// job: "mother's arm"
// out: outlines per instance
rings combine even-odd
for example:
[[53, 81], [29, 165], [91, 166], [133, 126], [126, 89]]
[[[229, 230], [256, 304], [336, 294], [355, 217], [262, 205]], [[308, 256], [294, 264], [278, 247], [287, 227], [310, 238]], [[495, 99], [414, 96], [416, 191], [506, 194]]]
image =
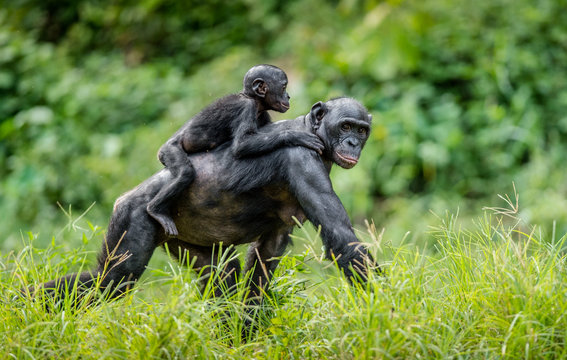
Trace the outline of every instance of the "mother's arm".
[[355, 235], [349, 218], [344, 207], [332, 187], [328, 172], [321, 158], [314, 152], [299, 148], [289, 150], [290, 160], [289, 158], [288, 176], [290, 189], [298, 201], [310, 222], [317, 226], [321, 225], [321, 237], [326, 250], [326, 256], [330, 259], [334, 258], [349, 279], [353, 274], [349, 267], [350, 265], [364, 280], [366, 273], [365, 260], [371, 260], [370, 256]]

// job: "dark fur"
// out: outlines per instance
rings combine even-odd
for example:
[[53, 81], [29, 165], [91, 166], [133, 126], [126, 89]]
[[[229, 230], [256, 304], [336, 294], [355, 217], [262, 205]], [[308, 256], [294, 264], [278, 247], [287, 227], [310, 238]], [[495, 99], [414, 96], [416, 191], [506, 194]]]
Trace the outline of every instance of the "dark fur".
[[[288, 129], [316, 133], [327, 146], [323, 156], [304, 147], [286, 147], [256, 158], [235, 159], [227, 144], [207, 153], [199, 153], [190, 156], [197, 175], [194, 182], [176, 200], [170, 209], [179, 231], [177, 238], [168, 238], [145, 210], [148, 203], [165, 183], [169, 183], [173, 177], [169, 169], [163, 169], [117, 200], [96, 270], [71, 275], [42, 285], [57, 296], [62, 296], [77, 281], [81, 288], [92, 286], [97, 276], [102, 279], [101, 285], [114, 296], [120, 296], [130, 284], [141, 276], [155, 248], [166, 243], [173, 256], [194, 258], [196, 270], [215, 263], [220, 243], [225, 251], [234, 252], [232, 245], [252, 243], [248, 252], [245, 269], [253, 270], [251, 295], [261, 295], [260, 289], [267, 285], [289, 241], [289, 235], [295, 225], [292, 216], [303, 222], [306, 218], [316, 226], [322, 226], [321, 236], [329, 258], [336, 258], [338, 265], [349, 278], [353, 276], [352, 267], [363, 278], [367, 272], [363, 264], [368, 255], [364, 247], [360, 246], [346, 212], [332, 188], [329, 173], [335, 158], [348, 154], [350, 159], [357, 159], [366, 141], [372, 118], [363, 106], [354, 100], [344, 98], [315, 104], [309, 114], [295, 119], [268, 125], [261, 129], [260, 134], [279, 133]], [[234, 283], [240, 270], [240, 262], [233, 260], [222, 270], [224, 287], [230, 288]], [[341, 130], [346, 122], [352, 131]]]
[[323, 147], [318, 138], [309, 133], [293, 131], [272, 132], [259, 135], [258, 129], [272, 122], [267, 110], [285, 112], [289, 107], [289, 96], [286, 90], [287, 76], [281, 69], [270, 65], [257, 65], [245, 74], [242, 93], [225, 96], [205, 108], [179, 129], [159, 150], [158, 158], [173, 175], [171, 181], [165, 184], [148, 204], [147, 210], [150, 215], [161, 224], [167, 235], [174, 237], [178, 234], [178, 230], [168, 211], [172, 201], [182, 193], [194, 180], [196, 174], [191, 161], [187, 154], [197, 153], [213, 149], [228, 140], [233, 139], [231, 148], [234, 155], [239, 158], [261, 155], [283, 146], [302, 145], [321, 152]]

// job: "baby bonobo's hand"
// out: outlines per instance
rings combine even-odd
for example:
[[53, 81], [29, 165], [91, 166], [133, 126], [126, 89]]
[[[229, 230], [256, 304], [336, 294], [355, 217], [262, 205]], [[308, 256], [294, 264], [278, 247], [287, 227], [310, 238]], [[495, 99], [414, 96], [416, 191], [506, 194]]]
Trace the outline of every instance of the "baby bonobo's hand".
[[295, 136], [293, 141], [293, 145], [302, 146], [311, 149], [315, 151], [321, 156], [324, 148], [324, 144], [319, 137], [313, 134], [304, 132], [300, 132], [298, 131]]

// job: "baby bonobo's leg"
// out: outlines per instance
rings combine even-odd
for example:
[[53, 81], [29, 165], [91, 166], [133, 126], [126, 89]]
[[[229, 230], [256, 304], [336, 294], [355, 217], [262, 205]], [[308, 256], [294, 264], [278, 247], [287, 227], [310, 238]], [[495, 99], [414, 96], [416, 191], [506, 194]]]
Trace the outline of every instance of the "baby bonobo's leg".
[[181, 148], [170, 143], [166, 143], [160, 150], [158, 155], [160, 160], [173, 175], [173, 180], [162, 188], [148, 204], [147, 209], [149, 215], [155, 219], [164, 229], [168, 236], [173, 237], [178, 236], [178, 231], [174, 222], [170, 214], [170, 210], [173, 200], [178, 196], [194, 181], [195, 175], [195, 171], [187, 155]]

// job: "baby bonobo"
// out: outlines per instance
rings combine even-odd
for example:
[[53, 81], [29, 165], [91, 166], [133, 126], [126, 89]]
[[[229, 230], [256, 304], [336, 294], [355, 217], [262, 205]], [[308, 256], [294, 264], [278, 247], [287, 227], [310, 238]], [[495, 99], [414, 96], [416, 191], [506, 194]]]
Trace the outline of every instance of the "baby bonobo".
[[309, 133], [290, 130], [258, 134], [256, 129], [272, 122], [267, 110], [273, 110], [284, 113], [289, 109], [289, 96], [286, 90], [288, 80], [284, 71], [272, 65], [259, 65], [253, 67], [245, 74], [242, 92], [223, 97], [205, 108], [186, 123], [159, 149], [158, 158], [170, 171], [174, 177], [173, 181], [162, 188], [148, 204], [147, 210], [150, 215], [161, 224], [168, 236], [174, 237], [178, 235], [176, 226], [169, 214], [170, 203], [194, 181], [195, 172], [187, 154], [210, 150], [227, 141], [232, 139], [232, 152], [236, 158], [260, 155], [285, 146], [303, 146], [321, 153], [324, 147], [320, 139], [315, 135]]

